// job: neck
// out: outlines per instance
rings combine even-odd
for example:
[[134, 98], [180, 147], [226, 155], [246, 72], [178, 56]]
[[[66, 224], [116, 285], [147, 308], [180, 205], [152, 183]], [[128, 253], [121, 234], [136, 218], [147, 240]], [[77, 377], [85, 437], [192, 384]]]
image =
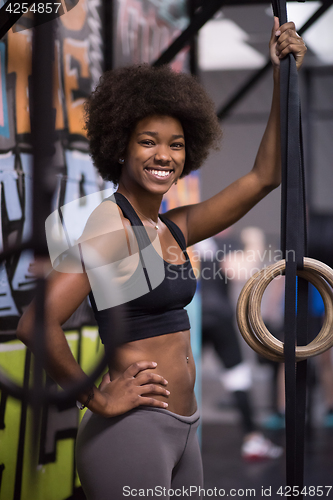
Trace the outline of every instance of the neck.
[[128, 190], [124, 184], [120, 182], [118, 187], [117, 192], [124, 195], [133, 206], [133, 207], [141, 212], [145, 216], [155, 222], [158, 220], [158, 215], [160, 206], [162, 201], [163, 195], [157, 194], [156, 195], [143, 190], [136, 192]]

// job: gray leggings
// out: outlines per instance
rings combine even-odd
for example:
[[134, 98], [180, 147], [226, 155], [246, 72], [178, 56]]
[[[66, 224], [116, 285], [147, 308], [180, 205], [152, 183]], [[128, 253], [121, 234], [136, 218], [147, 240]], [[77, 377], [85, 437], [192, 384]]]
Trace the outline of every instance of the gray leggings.
[[136, 496], [167, 500], [171, 497], [199, 499], [199, 487], [203, 488], [203, 477], [201, 455], [196, 431], [199, 424], [199, 411], [190, 416], [182, 416], [163, 409], [151, 407], [140, 407], [120, 416], [107, 419], [87, 411], [83, 418], [78, 432], [76, 448], [77, 467], [82, 486], [88, 500], [119, 500]]

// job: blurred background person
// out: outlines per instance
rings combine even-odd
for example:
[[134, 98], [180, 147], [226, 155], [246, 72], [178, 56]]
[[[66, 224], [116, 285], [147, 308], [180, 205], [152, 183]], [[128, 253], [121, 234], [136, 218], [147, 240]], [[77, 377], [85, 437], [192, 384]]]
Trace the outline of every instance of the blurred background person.
[[252, 383], [251, 367], [243, 358], [238, 338], [238, 334], [235, 328], [235, 318], [234, 309], [229, 297], [228, 281], [223, 273], [219, 256], [225, 253], [219, 255], [218, 246], [214, 238], [210, 238], [196, 245], [196, 249], [199, 251], [201, 263], [200, 279], [202, 303], [202, 335], [203, 343], [211, 343], [226, 370], [221, 374], [220, 379], [225, 389], [232, 394], [235, 405], [240, 415], [244, 437], [241, 449], [241, 455], [245, 460], [252, 461], [266, 459], [274, 459], [280, 457], [282, 453], [282, 448], [274, 444], [259, 431], [256, 425], [253, 414], [254, 413], [250, 390]]

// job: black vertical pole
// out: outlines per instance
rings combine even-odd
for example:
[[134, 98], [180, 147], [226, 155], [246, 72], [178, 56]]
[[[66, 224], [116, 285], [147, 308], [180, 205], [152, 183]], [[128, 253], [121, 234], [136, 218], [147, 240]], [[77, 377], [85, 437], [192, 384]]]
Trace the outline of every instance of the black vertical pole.
[[314, 202], [314, 183], [313, 168], [314, 164], [313, 159], [313, 154], [314, 126], [313, 127], [314, 119], [313, 104], [314, 100], [313, 81], [313, 70], [309, 68], [304, 68], [305, 84], [305, 90], [306, 96], [305, 101], [306, 105], [305, 112], [305, 121], [306, 125], [305, 134], [305, 140], [307, 168], [306, 172], [307, 178], [307, 207], [310, 214], [313, 210]]
[[114, 23], [114, 8], [115, 6], [113, 0], [103, 0], [103, 16], [104, 24], [103, 22], [104, 46], [104, 71], [107, 71], [113, 69], [114, 62], [113, 47], [114, 40], [113, 39], [114, 35], [114, 31], [113, 27]]
[[31, 97], [31, 119], [32, 141], [34, 158], [33, 171], [33, 233], [35, 257], [48, 257], [48, 252], [45, 231], [45, 221], [51, 211], [51, 200], [56, 184], [52, 160], [55, 150], [54, 146], [55, 138], [55, 110], [53, 106], [53, 78], [54, 56], [54, 25], [52, 21], [33, 28], [32, 74]]
[[[198, 34], [195, 34], [192, 38], [190, 44], [189, 61], [190, 71], [193, 76], [198, 76]], [[191, 22], [193, 21], [195, 14], [197, 6], [197, 0], [187, 0], [187, 8], [189, 17]]]
[[[302, 148], [302, 136], [298, 82], [298, 76], [294, 58], [290, 54], [280, 62], [280, 101], [281, 135], [282, 188], [281, 209], [281, 248], [286, 261], [284, 338], [285, 374], [286, 419], [286, 481], [291, 490], [290, 496], [303, 498], [304, 464], [304, 441], [307, 361], [301, 361], [296, 366], [295, 345], [307, 345], [307, 281], [297, 278], [297, 271], [303, 269], [303, 260], [306, 253], [305, 189], [304, 174], [304, 162]], [[274, 14], [279, 16], [280, 25], [287, 23], [286, 0], [273, 0], [273, 6]]]
[[31, 353], [27, 348], [25, 358], [25, 362], [23, 380], [23, 386], [25, 391], [25, 395], [21, 402], [21, 412], [20, 419], [19, 436], [17, 450], [17, 454], [15, 476], [15, 485], [14, 489], [13, 500], [21, 500], [22, 481], [23, 475], [24, 454], [26, 434], [27, 417], [28, 403], [27, 399], [27, 395], [29, 388], [29, 380], [31, 361]]
[[[56, 180], [52, 166], [52, 158], [54, 154], [55, 128], [55, 111], [53, 107], [53, 78], [54, 56], [54, 22], [45, 22], [33, 28], [32, 73], [31, 100], [31, 124], [33, 153], [34, 157], [33, 164], [33, 242], [35, 253], [35, 257], [39, 262], [48, 257], [48, 252], [45, 231], [45, 221], [51, 211], [51, 202]], [[41, 275], [37, 280], [35, 305], [34, 351], [35, 355], [33, 389], [34, 395], [33, 399], [34, 419], [33, 441], [37, 451], [39, 424], [39, 418], [42, 405], [43, 373], [43, 368], [45, 357], [45, 314], [44, 310], [45, 294], [45, 280]]]

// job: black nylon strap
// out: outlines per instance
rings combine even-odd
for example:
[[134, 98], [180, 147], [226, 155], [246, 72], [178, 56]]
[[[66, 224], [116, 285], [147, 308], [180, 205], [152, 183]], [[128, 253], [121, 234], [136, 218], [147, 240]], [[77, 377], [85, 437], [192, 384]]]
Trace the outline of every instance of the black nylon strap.
[[[296, 271], [303, 268], [303, 259], [306, 253], [305, 193], [300, 108], [297, 71], [295, 61], [292, 55], [288, 55], [280, 64], [280, 110], [281, 132], [282, 184], [281, 213], [281, 249], [286, 262], [284, 341], [286, 394], [286, 482], [292, 489], [291, 495], [300, 498], [304, 498], [300, 493], [303, 487], [304, 453], [305, 415], [306, 391], [306, 361], [295, 364], [295, 344], [307, 344], [307, 282], [303, 280], [297, 280]], [[273, 7], [274, 15], [279, 17], [280, 25], [287, 23], [286, 0], [273, 0]]]
[[131, 223], [134, 232], [137, 240], [140, 252], [145, 248], [151, 244], [151, 242], [147, 233], [141, 220], [130, 203], [125, 196], [120, 193], [116, 192], [109, 198], [114, 197], [118, 206], [120, 207], [125, 217], [129, 219]]
[[168, 228], [176, 242], [177, 242], [183, 253], [186, 259], [189, 260], [189, 258], [188, 254], [186, 250], [186, 244], [184, 236], [183, 235], [184, 241], [182, 241], [182, 240], [176, 229], [180, 232], [181, 232], [174, 222], [170, 220], [162, 214], [159, 214], [159, 217], [162, 221]]
[[151, 283], [147, 270], [145, 260], [142, 251], [145, 248], [151, 245], [151, 242], [141, 220], [128, 200], [121, 193], [115, 192], [110, 198], [114, 197], [118, 206], [120, 207], [125, 217], [129, 219], [134, 233], [138, 243], [140, 260], [147, 283], [150, 292], [153, 289]]

